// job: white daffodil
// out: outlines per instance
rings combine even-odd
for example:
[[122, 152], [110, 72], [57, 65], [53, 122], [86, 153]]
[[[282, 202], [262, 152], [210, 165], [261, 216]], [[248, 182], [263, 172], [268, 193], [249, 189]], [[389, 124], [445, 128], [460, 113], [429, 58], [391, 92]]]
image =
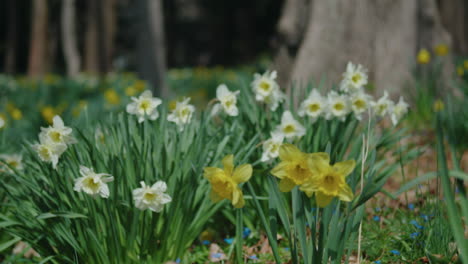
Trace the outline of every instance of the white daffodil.
[[274, 132], [271, 133], [271, 138], [267, 140], [263, 143], [263, 151], [261, 159], [262, 162], [266, 162], [276, 158], [279, 156], [279, 150], [282, 144], [283, 144], [284, 136], [282, 133]]
[[23, 168], [22, 160], [22, 156], [18, 154], [3, 154], [1, 155], [0, 156], [0, 171], [4, 170], [5, 171], [13, 172], [13, 169], [19, 171], [21, 171]]
[[193, 105], [189, 104], [190, 98], [186, 98], [184, 101], [180, 102], [176, 102], [176, 105], [173, 111], [168, 115], [167, 119], [168, 121], [176, 123], [181, 131], [184, 129], [184, 125], [188, 124], [190, 121], [193, 114], [195, 110], [195, 108]]
[[346, 70], [343, 74], [343, 78], [340, 84], [340, 89], [345, 92], [355, 92], [359, 91], [362, 87], [368, 83], [367, 69], [365, 69], [361, 64], [355, 65], [349, 61], [346, 68]]
[[319, 118], [321, 114], [322, 114], [326, 107], [326, 101], [321, 95], [316, 88], [314, 88], [311, 93], [304, 102], [302, 102], [298, 111], [298, 115], [302, 117], [306, 115], [312, 118], [314, 121]]
[[327, 106], [328, 104], [328, 110], [326, 114], [326, 118], [330, 120], [334, 117], [340, 119], [338, 120], [344, 121], [346, 117], [346, 115], [350, 112], [350, 108], [349, 103], [347, 96], [338, 94], [334, 91], [331, 91], [328, 95], [327, 99], [328, 101]]
[[372, 102], [371, 104], [373, 109], [373, 112], [378, 116], [383, 117], [388, 114], [391, 114], [393, 111], [394, 103], [390, 100], [388, 99], [388, 95], [387, 91], [385, 91], [383, 96], [376, 102]]
[[275, 132], [281, 134], [286, 138], [289, 139], [294, 138], [298, 138], [304, 136], [306, 131], [304, 127], [297, 121], [295, 120], [290, 111], [285, 111], [282, 116], [281, 123], [282, 124], [278, 125]]
[[372, 96], [371, 96], [363, 91], [359, 91], [350, 95], [350, 100], [351, 108], [355, 115], [356, 119], [361, 120], [362, 118], [362, 114], [366, 112], [370, 107], [370, 104], [372, 100]]
[[172, 199], [169, 195], [165, 193], [167, 189], [166, 183], [162, 181], [158, 181], [150, 187], [151, 186], [147, 186], [143, 181], [140, 183], [142, 187], [136, 189], [132, 192], [135, 205], [138, 209], [143, 210], [149, 209], [154, 212], [162, 212], [164, 204], [166, 204], [172, 201]]
[[399, 101], [393, 108], [393, 110], [390, 115], [393, 125], [396, 125], [399, 121], [408, 111], [409, 105], [404, 101], [403, 97], [400, 97]]
[[255, 73], [253, 83], [252, 81], [251, 86], [255, 94], [255, 97], [257, 101], [266, 103], [270, 108], [270, 110], [275, 111], [281, 102], [285, 100], [285, 96], [283, 92], [281, 92], [280, 88], [276, 81], [277, 75], [276, 71], [271, 72], [267, 71], [262, 75]]
[[65, 126], [63, 121], [60, 116], [57, 115], [53, 117], [53, 125], [46, 128], [41, 127], [41, 132], [39, 135], [42, 144], [46, 141], [50, 141], [55, 144], [63, 144], [67, 145], [77, 143], [77, 140], [73, 137], [72, 132], [72, 128]]
[[0, 128], [1, 130], [4, 126], [5, 128], [6, 120], [4, 119], [5, 118], [0, 115]]
[[51, 162], [53, 167], [55, 170], [60, 157], [67, 148], [67, 147], [68, 146], [63, 143], [55, 143], [52, 141], [45, 138], [45, 135], [40, 136], [40, 142], [39, 144], [35, 144], [32, 146], [34, 150], [38, 153], [39, 158], [44, 162]]
[[146, 89], [138, 98], [134, 97], [131, 98], [132, 102], [127, 105], [126, 108], [127, 113], [138, 116], [138, 122], [141, 123], [147, 118], [150, 120], [155, 120], [159, 117], [159, 113], [157, 107], [162, 103], [161, 99], [152, 96], [152, 92]]
[[238, 114], [237, 101], [237, 95], [238, 95], [240, 91], [231, 92], [225, 84], [222, 84], [218, 86], [216, 91], [217, 99], [219, 103], [215, 105], [213, 109], [216, 109], [216, 112], [222, 108], [227, 115], [232, 116], [237, 116]]
[[104, 198], [109, 198], [109, 189], [107, 183], [111, 182], [115, 179], [112, 175], [104, 173], [95, 173], [93, 169], [80, 165], [79, 171], [82, 177], [75, 179], [74, 190], [78, 192], [84, 192], [95, 197], [99, 195]]

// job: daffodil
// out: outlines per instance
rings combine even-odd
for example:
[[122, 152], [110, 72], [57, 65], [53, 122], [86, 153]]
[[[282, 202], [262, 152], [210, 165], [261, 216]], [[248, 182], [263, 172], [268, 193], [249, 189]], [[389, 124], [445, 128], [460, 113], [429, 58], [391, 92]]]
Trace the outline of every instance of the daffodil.
[[263, 151], [261, 159], [262, 162], [267, 162], [278, 157], [279, 155], [279, 150], [281, 146], [283, 143], [284, 137], [283, 133], [273, 132], [271, 134], [271, 138], [267, 140], [263, 143]]
[[281, 134], [283, 134], [285, 138], [290, 139], [299, 138], [305, 135], [306, 131], [304, 127], [297, 121], [295, 120], [290, 111], [285, 111], [282, 116], [281, 123], [281, 124], [277, 126], [275, 132]]
[[267, 71], [262, 75], [255, 73], [253, 83], [252, 81], [251, 86], [255, 94], [255, 97], [257, 101], [265, 103], [270, 106], [270, 110], [275, 111], [281, 102], [285, 100], [285, 95], [282, 93], [278, 84], [275, 80], [277, 76], [276, 70], [271, 72]]
[[39, 158], [44, 162], [48, 162], [52, 163], [53, 168], [56, 169], [60, 156], [64, 153], [67, 148], [66, 144], [60, 143], [54, 143], [53, 141], [46, 139], [43, 134], [42, 139], [39, 144], [35, 144], [31, 147], [38, 153]]
[[315, 87], [307, 98], [300, 106], [298, 111], [298, 115], [302, 117], [306, 115], [312, 118], [313, 121], [317, 120], [323, 113], [325, 111], [327, 102], [325, 98], [324, 99]]
[[337, 118], [342, 121], [344, 121], [346, 117], [346, 116], [350, 111], [350, 107], [348, 97], [344, 95], [341, 95], [334, 91], [331, 91], [328, 95], [328, 104], [327, 102], [328, 107], [326, 115], [326, 118], [329, 120], [333, 118]]
[[316, 202], [319, 207], [326, 207], [334, 197], [338, 197], [341, 201], [350, 202], [354, 196], [352, 190], [346, 182], [346, 177], [355, 169], [355, 161], [351, 160], [335, 163], [334, 165], [330, 165], [330, 159], [327, 153], [320, 153], [320, 155], [311, 155], [308, 161], [310, 170], [314, 177], [307, 178], [310, 179], [300, 187], [301, 191], [305, 192], [307, 196], [311, 197], [315, 193]]
[[49, 106], [45, 106], [40, 109], [41, 115], [45, 121], [49, 124], [51, 124], [53, 123], [53, 119], [58, 113], [59, 112], [55, 110], [54, 107], [47, 105]]
[[104, 198], [109, 198], [109, 189], [107, 183], [113, 181], [114, 179], [112, 175], [104, 173], [95, 173], [93, 168], [88, 168], [84, 166], [80, 165], [79, 171], [82, 177], [76, 179], [75, 181], [74, 190], [78, 192], [84, 192], [90, 195], [95, 197], [99, 195]]
[[[42, 127], [41, 128], [41, 132], [39, 136], [39, 137], [52, 142], [55, 144], [63, 144], [67, 145], [77, 143], [76, 139], [73, 137], [72, 132], [72, 128], [67, 127], [65, 126], [63, 121], [60, 116], [54, 116], [53, 121], [53, 125], [46, 128]], [[42, 139], [41, 142], [43, 141]]]
[[463, 67], [468, 70], [468, 60], [464, 60], [463, 63]]
[[378, 116], [382, 117], [388, 114], [391, 114], [393, 110], [394, 104], [394, 102], [388, 99], [388, 94], [386, 90], [384, 93], [384, 94], [377, 102], [373, 102], [371, 103], [374, 113]]
[[132, 102], [127, 105], [126, 109], [127, 113], [135, 115], [138, 117], [138, 122], [141, 123], [147, 118], [150, 120], [155, 120], [159, 117], [159, 113], [157, 107], [162, 103], [161, 99], [152, 96], [152, 91], [147, 90], [141, 94], [138, 98], [134, 97], [131, 98]]
[[434, 49], [435, 54], [439, 56], [444, 56], [448, 54], [449, 49], [447, 45], [443, 44], [438, 44], [440, 45], [436, 45]]
[[310, 168], [310, 164], [309, 159], [313, 156], [323, 156], [323, 153], [318, 153], [310, 154], [301, 152], [297, 147], [288, 143], [284, 143], [280, 148], [279, 152], [279, 156], [281, 161], [276, 167], [272, 169], [271, 174], [280, 179], [279, 187], [281, 192], [288, 192], [292, 190], [295, 186], [304, 184], [312, 179], [313, 173]]
[[460, 75], [462, 77], [464, 74], [464, 67], [460, 66], [458, 66], [456, 70], [459, 77]]
[[120, 102], [120, 97], [116, 91], [112, 89], [107, 89], [104, 93], [104, 97], [107, 102], [112, 105], [118, 105]]
[[234, 168], [234, 162], [233, 164], [234, 156], [232, 155], [228, 155], [222, 159], [223, 169], [214, 167], [204, 167], [204, 176], [210, 183], [212, 187], [210, 196], [213, 202], [218, 202], [224, 199], [230, 200], [235, 208], [242, 208], [245, 203], [242, 191], [238, 185], [249, 180], [252, 174], [252, 166], [249, 164], [244, 164]]
[[350, 102], [351, 108], [356, 118], [356, 119], [361, 120], [362, 118], [362, 114], [370, 108], [370, 102], [372, 101], [372, 97], [368, 94], [363, 91], [359, 91], [350, 95]]
[[393, 108], [391, 114], [390, 114], [393, 125], [396, 125], [401, 118], [408, 112], [409, 105], [404, 101], [403, 97], [400, 97], [399, 101]]
[[428, 50], [426, 49], [422, 49], [418, 52], [417, 57], [417, 62], [420, 64], [426, 64], [430, 62], [431, 56]]
[[18, 154], [1, 154], [0, 157], [0, 171], [4, 170], [12, 172], [14, 168], [14, 170], [20, 171], [23, 169], [22, 156]]
[[340, 90], [341, 90], [348, 93], [349, 92], [355, 92], [360, 90], [364, 86], [368, 83], [368, 80], [367, 71], [361, 64], [355, 65], [349, 61], [346, 68], [346, 70], [343, 74], [343, 78], [340, 84]]
[[433, 107], [433, 108], [435, 112], [439, 112], [444, 110], [445, 106], [443, 101], [439, 99], [438, 99], [434, 102]]
[[237, 116], [238, 114], [237, 101], [237, 95], [238, 95], [240, 91], [231, 92], [225, 84], [222, 84], [218, 86], [216, 91], [217, 99], [220, 102], [214, 106], [213, 109], [213, 113], [217, 112], [221, 109], [223, 109], [226, 114], [230, 116]]
[[176, 105], [172, 112], [168, 115], [167, 119], [168, 121], [176, 123], [179, 128], [180, 132], [181, 131], [183, 130], [185, 125], [191, 122], [191, 118], [195, 110], [195, 108], [193, 105], [189, 104], [190, 98], [186, 98], [185, 100], [176, 102]]
[[132, 191], [135, 207], [141, 210], [149, 209], [154, 212], [161, 212], [166, 204], [172, 201], [172, 199], [169, 195], [165, 193], [167, 190], [167, 184], [162, 181], [158, 181], [151, 186], [145, 184], [145, 182], [141, 181], [141, 188], [136, 189]]

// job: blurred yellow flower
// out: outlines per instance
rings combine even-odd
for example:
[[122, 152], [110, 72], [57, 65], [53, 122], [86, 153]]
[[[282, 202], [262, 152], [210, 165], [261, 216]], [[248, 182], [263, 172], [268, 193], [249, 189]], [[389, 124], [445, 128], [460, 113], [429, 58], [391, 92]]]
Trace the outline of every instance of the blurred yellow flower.
[[228, 155], [222, 159], [223, 169], [214, 167], [204, 167], [204, 176], [210, 183], [212, 187], [210, 196], [213, 202], [218, 202], [224, 199], [230, 200], [235, 208], [242, 208], [245, 203], [242, 191], [238, 185], [249, 180], [252, 174], [252, 166], [249, 164], [244, 164], [234, 168], [233, 155]]
[[52, 106], [48, 105], [43, 107], [42, 107], [40, 111], [41, 113], [42, 118], [49, 124], [51, 124], [53, 123], [53, 119], [55, 115], [58, 115], [57, 111]]
[[118, 105], [120, 102], [120, 98], [118, 94], [115, 90], [111, 89], [107, 89], [104, 93], [105, 100], [110, 104], [114, 105]]
[[14, 108], [10, 113], [11, 116], [13, 118], [11, 119], [18, 120], [22, 119], [23, 115], [21, 110], [19, 108]]
[[431, 56], [428, 50], [426, 49], [421, 49], [417, 55], [417, 62], [420, 64], [426, 64], [430, 62]]
[[128, 96], [133, 96], [137, 94], [138, 93], [137, 89], [133, 86], [128, 86], [125, 90], [125, 94]]
[[45, 84], [52, 85], [58, 83], [58, 82], [60, 78], [59, 76], [54, 74], [49, 73], [45, 75], [44, 80], [43, 80]]
[[134, 88], [138, 91], [136, 92], [141, 92], [145, 90], [146, 86], [146, 82], [142, 80], [139, 80], [135, 81], [135, 82], [133, 86], [134, 86]]
[[464, 60], [463, 63], [464, 68], [467, 69], [468, 69], [468, 60]]
[[438, 44], [440, 45], [436, 45], [434, 49], [435, 54], [439, 56], [444, 56], [448, 54], [449, 49], [447, 45], [443, 44]]
[[457, 73], [459, 76], [463, 76], [464, 74], [464, 68], [462, 66], [458, 66], [457, 69]]
[[439, 112], [443, 110], [445, 106], [444, 105], [443, 101], [439, 99], [438, 99], [434, 102], [433, 107], [433, 108], [435, 112]]

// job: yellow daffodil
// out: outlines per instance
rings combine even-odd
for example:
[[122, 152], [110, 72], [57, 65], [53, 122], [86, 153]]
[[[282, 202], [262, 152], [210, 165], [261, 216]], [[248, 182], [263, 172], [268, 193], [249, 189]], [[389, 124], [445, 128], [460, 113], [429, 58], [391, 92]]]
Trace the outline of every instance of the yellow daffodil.
[[463, 63], [463, 67], [466, 69], [468, 69], [468, 60], [464, 60]]
[[120, 98], [116, 91], [112, 89], [107, 89], [104, 93], [105, 100], [110, 104], [113, 105], [118, 105], [120, 102]]
[[12, 110], [10, 114], [12, 118], [12, 119], [17, 120], [21, 120], [23, 116], [22, 111], [18, 108], [16, 108]]
[[138, 92], [143, 92], [145, 90], [146, 86], [146, 82], [142, 80], [137, 80], [134, 84], [134, 86], [133, 86], [136, 90]]
[[457, 72], [458, 76], [463, 76], [464, 74], [464, 68], [462, 66], [458, 66], [457, 68]]
[[128, 96], [133, 96], [137, 94], [138, 93], [137, 89], [133, 86], [128, 86], [125, 90], [125, 94]]
[[430, 62], [431, 56], [428, 50], [426, 49], [421, 49], [418, 54], [417, 57], [417, 62], [420, 64], [426, 64]]
[[444, 104], [442, 100], [438, 99], [434, 102], [433, 108], [435, 112], [439, 112], [443, 110], [444, 108]]
[[330, 159], [327, 153], [319, 153], [322, 155], [311, 155], [309, 162], [310, 169], [313, 177], [309, 178], [309, 181], [303, 184], [300, 188], [300, 190], [305, 192], [307, 196], [311, 197], [315, 193], [316, 200], [318, 207], [324, 207], [328, 205], [334, 197], [338, 197], [340, 200], [348, 202], [352, 200], [354, 196], [352, 191], [346, 182], [345, 178], [355, 169], [355, 161], [351, 160], [335, 163], [334, 165], [330, 165]]
[[51, 106], [43, 106], [40, 111], [43, 118], [48, 124], [52, 124], [54, 116], [58, 115], [57, 111]]
[[434, 51], [437, 56], [444, 56], [448, 54], [449, 49], [447, 45], [443, 44], [438, 44], [440, 45], [435, 46]]
[[309, 154], [301, 152], [297, 147], [291, 144], [286, 143], [280, 146], [279, 155], [281, 161], [270, 173], [280, 179], [279, 187], [281, 192], [288, 192], [292, 190], [296, 185], [301, 185], [305, 183], [313, 178], [313, 174], [309, 166], [310, 166], [309, 159], [313, 156], [323, 156], [327, 154], [323, 153], [319, 153]]
[[230, 200], [235, 208], [242, 208], [245, 204], [242, 191], [238, 185], [249, 180], [252, 174], [252, 166], [249, 164], [242, 164], [235, 168], [233, 163], [234, 155], [228, 155], [222, 159], [223, 169], [214, 167], [204, 167], [204, 176], [210, 183], [212, 187], [210, 196], [213, 202], [218, 202], [224, 199]]

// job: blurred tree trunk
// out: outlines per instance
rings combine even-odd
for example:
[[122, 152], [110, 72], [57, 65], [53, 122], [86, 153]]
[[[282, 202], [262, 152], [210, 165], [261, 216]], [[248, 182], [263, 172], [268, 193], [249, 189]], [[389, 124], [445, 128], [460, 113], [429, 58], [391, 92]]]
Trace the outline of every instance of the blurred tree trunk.
[[18, 28], [17, 9], [17, 1], [7, 1], [7, 32], [6, 45], [5, 68], [5, 72], [9, 74], [13, 74], [16, 72], [17, 44], [17, 32]]
[[458, 55], [468, 55], [468, 18], [466, 14], [468, 13], [468, 3], [464, 0], [453, 0], [449, 1], [439, 0], [439, 6], [441, 17], [442, 22], [445, 28], [449, 31], [453, 38], [453, 48], [454, 52]]
[[62, 30], [62, 44], [67, 70], [67, 75], [71, 77], [75, 76], [79, 73], [80, 69], [80, 58], [77, 43], [76, 27], [75, 20], [76, 22], [75, 13], [75, 0], [62, 0], [62, 12], [61, 16]]
[[169, 93], [166, 81], [166, 51], [165, 44], [163, 12], [162, 0], [138, 0], [138, 11], [140, 15], [137, 50], [138, 56], [138, 70], [140, 77], [150, 82], [156, 95], [167, 97]]
[[99, 39], [100, 61], [100, 70], [105, 73], [111, 71], [112, 67], [112, 62], [116, 28], [116, 0], [100, 0], [100, 6], [99, 14], [101, 14], [99, 24]]
[[29, 55], [28, 70], [28, 75], [32, 77], [41, 77], [45, 73], [46, 69], [45, 65], [47, 65], [46, 61], [48, 28], [48, 13], [47, 0], [34, 0], [33, 3], [31, 25], [31, 34]]
[[84, 71], [88, 73], [99, 73], [100, 64], [99, 61], [100, 55], [98, 52], [98, 26], [99, 10], [98, 6], [100, 1], [92, 0], [87, 0], [87, 17], [86, 21], [87, 21], [85, 33], [84, 54]]
[[[324, 77], [328, 83], [338, 83], [348, 61], [361, 64], [370, 70], [370, 77], [374, 82], [379, 90], [388, 90], [392, 94], [398, 94], [410, 76], [410, 71], [415, 62], [415, 56], [419, 48], [424, 47], [430, 49], [435, 45], [441, 43], [450, 45], [451, 41], [450, 36], [442, 26], [435, 0], [362, 0], [358, 1], [340, 0], [331, 0], [327, 1], [311, 0], [308, 7], [308, 19], [305, 31], [297, 52], [293, 54], [292, 67], [281, 71], [280, 75], [286, 76], [287, 81], [282, 85], [293, 82], [304, 85], [314, 77], [315, 82]], [[289, 42], [296, 43], [298, 38], [297, 28], [291, 25], [297, 24], [297, 18], [281, 18], [281, 21], [290, 20], [294, 22], [279, 24], [280, 33], [285, 38], [280, 46], [287, 48]], [[295, 12], [284, 12], [282, 16], [298, 16], [298, 12], [304, 9], [304, 1], [294, 0], [288, 3], [298, 5], [293, 8]], [[277, 59], [281, 56], [281, 49]]]

